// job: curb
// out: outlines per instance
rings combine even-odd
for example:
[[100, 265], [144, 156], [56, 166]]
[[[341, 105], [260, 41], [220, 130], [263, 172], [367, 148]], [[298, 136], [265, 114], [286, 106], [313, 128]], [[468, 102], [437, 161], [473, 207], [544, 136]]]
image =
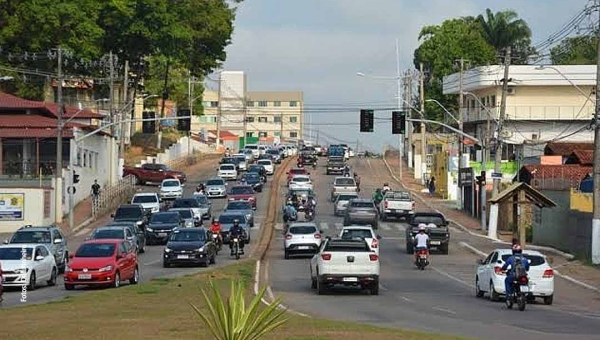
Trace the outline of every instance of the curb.
[[89, 218], [80, 224], [74, 227], [69, 233], [71, 236], [76, 233], [82, 229], [86, 227], [90, 224], [96, 220], [92, 217], [91, 217]]

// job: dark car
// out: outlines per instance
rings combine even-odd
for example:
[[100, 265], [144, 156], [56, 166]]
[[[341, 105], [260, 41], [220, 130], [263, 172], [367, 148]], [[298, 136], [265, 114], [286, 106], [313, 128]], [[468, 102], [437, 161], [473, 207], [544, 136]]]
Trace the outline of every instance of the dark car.
[[111, 216], [115, 222], [133, 222], [141, 228], [143, 228], [147, 225], [148, 219], [148, 213], [143, 209], [142, 205], [136, 204], [126, 204], [118, 207], [117, 211], [113, 214]]
[[153, 214], [146, 229], [146, 233], [148, 244], [165, 244], [173, 231], [175, 229], [184, 227], [183, 220], [178, 212], [162, 212]]
[[224, 157], [220, 160], [220, 164], [232, 164], [237, 166], [238, 162], [234, 157]]
[[137, 246], [137, 248], [140, 253], [145, 253], [146, 239], [145, 231], [137, 226], [134, 222], [111, 222], [104, 227], [125, 227], [129, 229], [134, 235], [136, 235], [135, 239]]
[[[427, 225], [426, 233], [428, 234], [430, 239], [429, 243], [431, 248], [436, 248], [444, 254], [448, 254], [449, 249], [450, 231], [449, 229], [450, 221], [446, 219], [443, 214], [435, 212], [417, 212], [408, 218], [409, 229], [408, 227], [405, 231], [406, 235], [406, 249], [407, 253], [412, 254], [414, 250], [413, 244], [415, 235], [419, 232], [419, 225], [423, 224]], [[429, 228], [431, 224], [435, 225], [435, 228]]]
[[230, 201], [236, 200], [240, 200], [249, 201], [252, 205], [253, 209], [256, 209], [256, 204], [257, 204], [256, 200], [257, 198], [256, 193], [253, 188], [249, 185], [239, 185], [231, 188], [228, 196]]
[[216, 262], [217, 249], [216, 245], [212, 242], [212, 238], [208, 230], [203, 228], [194, 228], [190, 229], [184, 229], [176, 230], [170, 235], [164, 251], [163, 262], [163, 266], [167, 268], [175, 264], [197, 264], [205, 267]]
[[372, 199], [360, 198], [356, 199], [351, 199], [348, 204], [343, 222], [344, 226], [353, 225], [351, 224], [362, 225], [370, 225], [374, 229], [378, 229], [378, 222], [379, 216], [378, 211]]
[[267, 172], [264, 166], [256, 164], [253, 164], [248, 167], [247, 173], [256, 173], [263, 179], [263, 183], [267, 181]]
[[280, 151], [277, 149], [270, 149], [266, 151], [267, 156], [268, 155], [271, 156], [272, 161], [277, 164], [280, 164], [282, 161], [282, 157]]
[[258, 192], [262, 192], [264, 183], [263, 182], [259, 174], [257, 173], [244, 173], [242, 176], [242, 181], [245, 181], [248, 185], [253, 187], [254, 191]]

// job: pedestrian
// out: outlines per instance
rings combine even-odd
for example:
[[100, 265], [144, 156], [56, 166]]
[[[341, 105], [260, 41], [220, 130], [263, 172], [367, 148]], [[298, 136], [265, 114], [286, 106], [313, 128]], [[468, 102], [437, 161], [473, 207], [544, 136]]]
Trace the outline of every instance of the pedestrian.
[[436, 177], [432, 176], [429, 181], [428, 183], [428, 187], [430, 195], [433, 196], [435, 192], [436, 187], [435, 186], [435, 178]]
[[94, 205], [98, 200], [101, 188], [97, 181], [97, 179], [95, 179], [93, 184], [91, 187], [91, 192]]

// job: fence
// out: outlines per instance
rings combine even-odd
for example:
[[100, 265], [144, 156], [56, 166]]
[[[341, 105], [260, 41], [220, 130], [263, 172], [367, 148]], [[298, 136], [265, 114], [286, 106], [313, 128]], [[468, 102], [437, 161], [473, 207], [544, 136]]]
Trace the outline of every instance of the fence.
[[93, 199], [92, 204], [92, 215], [95, 220], [100, 216], [101, 216], [116, 209], [120, 205], [128, 202], [128, 200], [136, 193], [136, 183], [135, 176], [129, 175], [119, 180], [115, 185], [103, 189], [97, 198]]

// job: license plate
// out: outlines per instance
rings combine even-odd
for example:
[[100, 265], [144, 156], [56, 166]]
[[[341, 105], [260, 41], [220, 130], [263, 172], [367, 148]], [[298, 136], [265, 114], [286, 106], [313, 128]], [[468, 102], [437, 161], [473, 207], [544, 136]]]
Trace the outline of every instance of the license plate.
[[344, 277], [343, 280], [345, 282], [357, 282], [358, 280], [358, 278], [354, 277]]
[[169, 234], [165, 233], [158, 233], [158, 236], [161, 237], [165, 237]]
[[307, 250], [311, 248], [308, 246], [299, 246], [298, 249], [301, 250]]
[[79, 274], [78, 277], [78, 279], [83, 280], [87, 280], [92, 278], [91, 274]]
[[439, 241], [431, 241], [430, 244], [433, 245], [439, 245], [442, 243]]
[[428, 257], [425, 255], [420, 255], [419, 257], [422, 259], [426, 259]]
[[520, 291], [523, 292], [529, 292], [529, 286], [521, 285], [520, 287]]
[[187, 259], [190, 257], [187, 255], [178, 255], [177, 258], [180, 259]]

